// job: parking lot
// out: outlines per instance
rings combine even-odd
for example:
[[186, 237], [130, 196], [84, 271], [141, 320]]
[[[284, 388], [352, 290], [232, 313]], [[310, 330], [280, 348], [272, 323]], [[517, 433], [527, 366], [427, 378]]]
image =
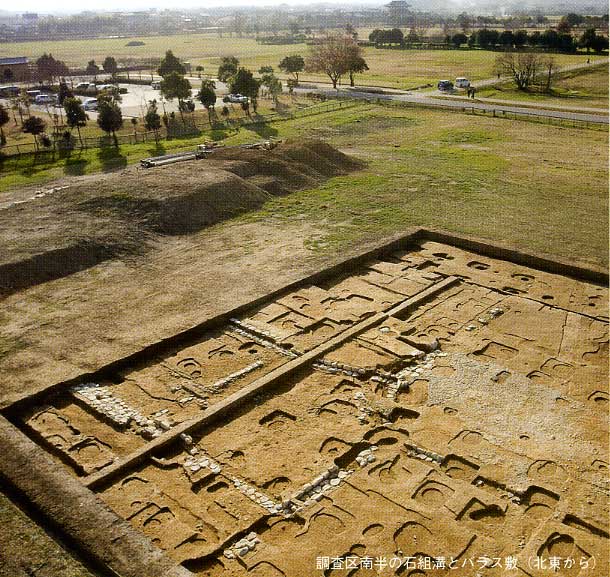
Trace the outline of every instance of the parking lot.
[[[168, 101], [163, 99], [159, 89], [153, 89], [151, 85], [142, 85], [119, 83], [119, 89], [126, 89], [127, 93], [121, 95], [120, 107], [124, 118], [141, 117], [145, 114], [148, 103], [152, 100], [157, 100], [159, 111], [178, 112], [178, 100]], [[47, 105], [30, 104], [31, 110], [50, 117], [54, 114], [60, 114], [60, 107], [51, 104]], [[193, 87], [191, 92], [197, 106], [201, 107], [195, 99], [201, 81], [197, 78], [189, 78]], [[227, 86], [223, 83], [216, 81], [216, 92], [220, 100], [227, 91]], [[12, 108], [10, 99], [0, 97], [0, 102], [8, 109]], [[90, 120], [97, 120], [97, 113], [93, 111], [87, 111]], [[88, 96], [79, 95], [78, 98], [83, 102], [96, 96], [92, 94]], [[74, 87], [78, 83], [74, 80]]]

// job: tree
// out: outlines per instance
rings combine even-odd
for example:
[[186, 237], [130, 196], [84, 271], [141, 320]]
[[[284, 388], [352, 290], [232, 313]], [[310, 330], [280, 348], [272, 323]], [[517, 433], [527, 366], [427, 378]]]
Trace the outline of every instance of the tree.
[[134, 140], [137, 144], [137, 130], [138, 118], [136, 117], [132, 117], [130, 120], [131, 123], [133, 128], [134, 134]]
[[600, 54], [605, 51], [608, 50], [609, 46], [608, 38], [602, 35], [597, 35], [595, 40], [592, 46], [593, 50], [598, 54]]
[[42, 118], [35, 116], [30, 116], [29, 118], [25, 119], [22, 125], [22, 131], [25, 133], [29, 133], [33, 135], [37, 151], [39, 147], [38, 142], [38, 136], [43, 133], [46, 127], [46, 124]]
[[498, 40], [501, 45], [506, 48], [512, 47], [514, 43], [514, 36], [512, 30], [505, 30], [500, 33]]
[[486, 48], [495, 46], [499, 41], [499, 33], [497, 30], [479, 29], [476, 35], [478, 44], [481, 48]]
[[177, 57], [173, 55], [173, 51], [168, 50], [163, 58], [157, 71], [160, 76], [165, 77], [172, 73], [176, 73], [183, 76], [186, 74], [186, 69]]
[[355, 43], [352, 38], [341, 35], [332, 34], [325, 37], [320, 44], [310, 46], [310, 53], [307, 59], [306, 66], [306, 70], [313, 72], [324, 73], [329, 77], [335, 90], [339, 79], [350, 71], [352, 48]]
[[102, 130], [108, 134], [113, 136], [115, 147], [118, 147], [118, 140], [115, 132], [123, 126], [123, 119], [121, 110], [118, 104], [112, 99], [106, 97], [98, 98], [98, 114], [97, 123]]
[[528, 41], [528, 34], [526, 30], [518, 30], [514, 32], [513, 41], [515, 48], [522, 48]]
[[158, 112], [156, 100], [149, 101], [149, 103], [144, 119], [145, 127], [147, 131], [153, 131], [155, 135], [155, 140], [158, 144], [159, 137], [158, 134], [161, 127], [161, 118]]
[[73, 96], [72, 92], [65, 81], [61, 81], [59, 85], [58, 98], [58, 103], [63, 106], [64, 101], [68, 98]]
[[201, 86], [201, 87], [196, 97], [207, 110], [209, 119], [211, 124], [211, 110], [214, 108], [217, 98], [215, 91], [216, 86], [214, 81], [210, 80], [203, 80]]
[[298, 55], [293, 55], [287, 56], [279, 63], [279, 68], [286, 73], [291, 74], [295, 80], [297, 85], [299, 81], [299, 73], [305, 69], [305, 62], [302, 56]]
[[283, 87], [281, 82], [277, 77], [273, 76], [269, 79], [267, 86], [269, 91], [271, 95], [275, 106], [277, 107], [278, 103], [278, 99], [283, 90]]
[[82, 140], [80, 128], [86, 125], [88, 117], [83, 108], [81, 101], [77, 98], [70, 96], [64, 100], [63, 105], [66, 115], [66, 122], [71, 129], [77, 128], [78, 136], [82, 148]]
[[252, 103], [254, 111], [256, 114], [258, 94], [260, 87], [260, 81], [254, 77], [251, 71], [242, 67], [237, 72], [231, 82], [230, 89], [232, 93], [238, 93], [248, 97]]
[[544, 90], [547, 94], [551, 92], [551, 86], [555, 70], [556, 70], [556, 63], [553, 57], [547, 57], [542, 63], [545, 70], [545, 83]]
[[500, 73], [512, 76], [518, 89], [525, 90], [531, 85], [540, 71], [542, 66], [542, 60], [540, 55], [532, 53], [521, 53], [507, 52], [497, 57], [496, 62], [496, 70]]
[[201, 76], [204, 70], [204, 67], [201, 65], [197, 65], [195, 69], [197, 71], [199, 79]]
[[456, 33], [451, 37], [451, 41], [455, 48], [458, 49], [464, 44], [468, 43], [468, 37], [463, 33]]
[[354, 87], [354, 75], [357, 73], [362, 73], [370, 69], [369, 68], [363, 56], [362, 48], [355, 42], [353, 42], [348, 51], [348, 72], [350, 80], [350, 86]]
[[103, 62], [102, 67], [106, 73], [111, 75], [113, 79], [114, 79], [118, 70], [118, 66], [115, 58], [111, 56], [107, 56]]
[[177, 72], [168, 73], [161, 82], [160, 89], [161, 94], [168, 100], [170, 101], [176, 98], [178, 99], [180, 115], [183, 121], [184, 100], [191, 96], [191, 84], [185, 77]]
[[228, 82], [237, 74], [239, 62], [237, 58], [233, 57], [223, 57], [220, 65], [218, 69], [218, 77], [219, 81], [224, 82]]
[[557, 32], [562, 33], [570, 33], [572, 29], [572, 25], [568, 19], [564, 15], [560, 20], [556, 28]]
[[67, 67], [64, 62], [57, 60], [50, 54], [44, 53], [36, 62], [37, 72], [39, 80], [53, 82], [56, 77], [68, 75], [69, 70]]
[[0, 146], [4, 146], [6, 143], [6, 137], [4, 133], [3, 128], [10, 120], [10, 116], [8, 110], [0, 103]]
[[88, 63], [85, 71], [87, 75], [94, 76], [94, 80], [97, 80], [97, 74], [99, 74], [100, 70], [99, 66], [95, 63], [95, 60], [90, 60]]

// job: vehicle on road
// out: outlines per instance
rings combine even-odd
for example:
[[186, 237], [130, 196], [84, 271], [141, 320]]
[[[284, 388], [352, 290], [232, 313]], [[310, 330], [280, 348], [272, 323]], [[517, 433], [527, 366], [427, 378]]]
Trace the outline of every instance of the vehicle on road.
[[34, 99], [34, 103], [40, 105], [49, 104], [53, 104], [57, 101], [57, 97], [55, 95], [49, 94], [38, 94]]
[[18, 96], [20, 92], [20, 90], [18, 86], [12, 85], [3, 85], [5, 86], [0, 86], [0, 97], [7, 98], [14, 96]]
[[455, 87], [458, 88], [469, 88], [471, 85], [470, 80], [464, 77], [457, 77], [455, 81]]
[[83, 104], [83, 109], [87, 111], [97, 111], [98, 107], [98, 100], [95, 98], [90, 98], [86, 100], [85, 100]]
[[153, 81], [151, 84], [151, 88], [155, 90], [160, 90], [161, 86], [161, 81]]
[[235, 103], [247, 103], [249, 102], [249, 98], [240, 94], [230, 94], [226, 97], [228, 102]]
[[438, 83], [438, 90], [443, 91], [449, 91], [453, 90], [454, 86], [453, 82], [449, 80], [440, 80]]

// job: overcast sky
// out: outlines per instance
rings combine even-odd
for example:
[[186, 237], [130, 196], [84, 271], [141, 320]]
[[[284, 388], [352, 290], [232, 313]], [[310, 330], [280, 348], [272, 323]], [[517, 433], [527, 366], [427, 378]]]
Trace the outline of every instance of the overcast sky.
[[[173, 9], [199, 7], [205, 9], [205, 7], [220, 6], [270, 6], [282, 4], [299, 5], [307, 5], [312, 3], [305, 0], [179, 0], [88, 0], [58, 0], [50, 4], [41, 3], [40, 0], [20, 0], [18, 7], [1, 6], [6, 10], [27, 11], [42, 13], [55, 12], [66, 12], [70, 13], [81, 12], [85, 10], [119, 10], [123, 11], [136, 10], [145, 10], [152, 7]], [[329, 4], [382, 4], [384, 0], [321, 0]]]

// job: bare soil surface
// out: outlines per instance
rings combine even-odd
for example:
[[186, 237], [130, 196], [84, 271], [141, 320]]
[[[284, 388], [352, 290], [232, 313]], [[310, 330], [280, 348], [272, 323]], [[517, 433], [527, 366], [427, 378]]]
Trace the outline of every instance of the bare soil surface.
[[4, 202], [0, 214], [0, 241], [3, 247], [0, 257], [0, 291], [6, 294], [79, 271], [114, 257], [142, 253], [168, 236], [190, 234], [241, 213], [259, 208], [271, 197], [313, 187], [330, 177], [344, 174], [363, 165], [320, 141], [284, 142], [271, 151], [239, 148], [219, 149], [209, 158], [148, 169], [134, 167], [96, 179], [87, 178], [68, 184], [57, 183], [54, 187], [31, 195], [18, 193]]
[[[607, 439], [608, 288], [430, 241], [424, 241], [406, 250], [397, 250], [319, 283], [290, 289], [214, 329], [94, 382], [88, 380], [35, 399], [11, 415], [16, 425], [51, 454], [66, 478], [91, 488], [114, 511], [184, 567], [199, 576], [247, 575], [257, 577], [328, 576], [323, 559], [341, 559], [365, 575], [369, 558], [393, 559], [406, 569], [445, 560], [432, 574], [453, 575], [448, 560], [459, 560], [462, 577], [483, 560], [491, 576], [503, 575], [510, 561], [518, 574], [544, 577], [545, 571], [531, 568], [557, 558], [569, 577], [591, 575], [608, 564]], [[223, 417], [210, 422], [205, 416], [224, 405]]]

